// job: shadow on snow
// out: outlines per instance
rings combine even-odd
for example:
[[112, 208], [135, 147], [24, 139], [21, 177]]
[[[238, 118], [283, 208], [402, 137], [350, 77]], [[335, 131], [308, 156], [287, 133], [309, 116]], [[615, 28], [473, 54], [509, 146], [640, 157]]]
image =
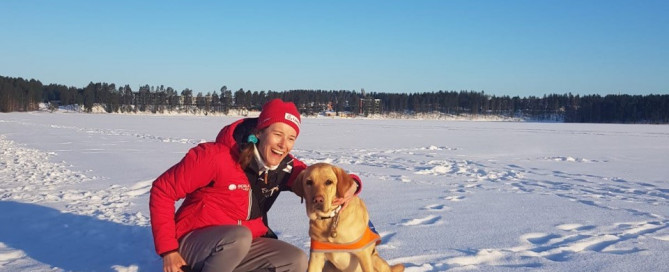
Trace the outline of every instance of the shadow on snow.
[[38, 205], [8, 201], [0, 201], [0, 236], [0, 241], [12, 248], [24, 251], [29, 257], [50, 266], [72, 271], [110, 271], [115, 264], [124, 267], [132, 265], [138, 266], [141, 271], [157, 271], [161, 269], [161, 263], [159, 257], [153, 252], [152, 236], [149, 227], [131, 226], [98, 219], [93, 217], [64, 213], [55, 209]]

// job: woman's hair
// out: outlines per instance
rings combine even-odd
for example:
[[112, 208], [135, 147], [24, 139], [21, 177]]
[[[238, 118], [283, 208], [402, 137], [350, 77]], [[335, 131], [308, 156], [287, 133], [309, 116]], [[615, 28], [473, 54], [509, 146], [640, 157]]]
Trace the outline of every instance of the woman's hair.
[[241, 165], [242, 169], [246, 169], [254, 158], [254, 144], [249, 142], [247, 142], [242, 145], [239, 156], [238, 163]]
[[[244, 138], [242, 145], [240, 147], [240, 152], [238, 162], [241, 165], [242, 169], [246, 169], [249, 165], [254, 159], [254, 143], [246, 141], [250, 135], [257, 135], [262, 133], [265, 129], [257, 130], [258, 129], [253, 129], [251, 133], [252, 134], [250, 134]], [[256, 137], [257, 141], [259, 141], [258, 137], [257, 139]]]

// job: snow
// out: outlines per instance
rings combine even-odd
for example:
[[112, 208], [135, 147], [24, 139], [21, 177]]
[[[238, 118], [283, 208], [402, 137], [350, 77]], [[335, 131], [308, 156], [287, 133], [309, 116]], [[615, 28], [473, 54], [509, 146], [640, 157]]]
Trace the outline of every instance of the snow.
[[[524, 271], [537, 269], [547, 271], [661, 271], [669, 267], [669, 156], [669, 125], [635, 125], [423, 120], [304, 118], [302, 130], [293, 154], [308, 164], [330, 162], [362, 177], [364, 186], [361, 196], [366, 203], [375, 226], [384, 239], [378, 250], [390, 263], [404, 263], [409, 271]], [[149, 220], [148, 194], [152, 180], [182, 158], [188, 149], [201, 142], [213, 140], [222, 126], [241, 118], [232, 116], [189, 116], [56, 113], [0, 113], [0, 232], [0, 271], [161, 271], [161, 260], [154, 252]], [[292, 193], [283, 193], [269, 215], [270, 224], [281, 239], [308, 250], [307, 219], [303, 205]]]

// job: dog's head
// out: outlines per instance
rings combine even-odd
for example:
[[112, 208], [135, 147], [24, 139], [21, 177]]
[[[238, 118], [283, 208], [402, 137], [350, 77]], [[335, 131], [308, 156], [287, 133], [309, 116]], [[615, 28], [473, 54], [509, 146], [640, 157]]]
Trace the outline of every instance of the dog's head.
[[342, 169], [333, 165], [325, 163], [317, 163], [308, 167], [299, 174], [293, 185], [293, 191], [298, 195], [302, 197], [306, 200], [306, 208], [308, 217], [312, 220], [322, 217], [328, 217], [337, 207], [332, 205], [334, 198], [342, 198], [349, 189], [354, 183], [353, 179]]

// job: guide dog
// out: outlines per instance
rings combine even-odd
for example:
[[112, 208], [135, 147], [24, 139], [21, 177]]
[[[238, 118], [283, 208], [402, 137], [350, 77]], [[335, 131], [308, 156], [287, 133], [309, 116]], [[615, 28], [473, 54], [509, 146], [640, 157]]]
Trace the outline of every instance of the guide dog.
[[364, 203], [359, 197], [354, 196], [343, 210], [341, 206], [333, 206], [332, 203], [335, 198], [341, 198], [356, 183], [343, 169], [327, 163], [318, 163], [308, 167], [299, 174], [293, 185], [293, 191], [306, 200], [306, 211], [309, 218], [309, 235], [311, 239], [311, 245], [308, 271], [312, 272], [321, 271], [361, 271], [365, 272], [384, 271], [401, 272], [405, 267], [401, 264], [390, 266], [385, 260], [381, 258], [376, 250], [376, 246], [381, 240], [380, 236], [370, 227], [368, 211]]

